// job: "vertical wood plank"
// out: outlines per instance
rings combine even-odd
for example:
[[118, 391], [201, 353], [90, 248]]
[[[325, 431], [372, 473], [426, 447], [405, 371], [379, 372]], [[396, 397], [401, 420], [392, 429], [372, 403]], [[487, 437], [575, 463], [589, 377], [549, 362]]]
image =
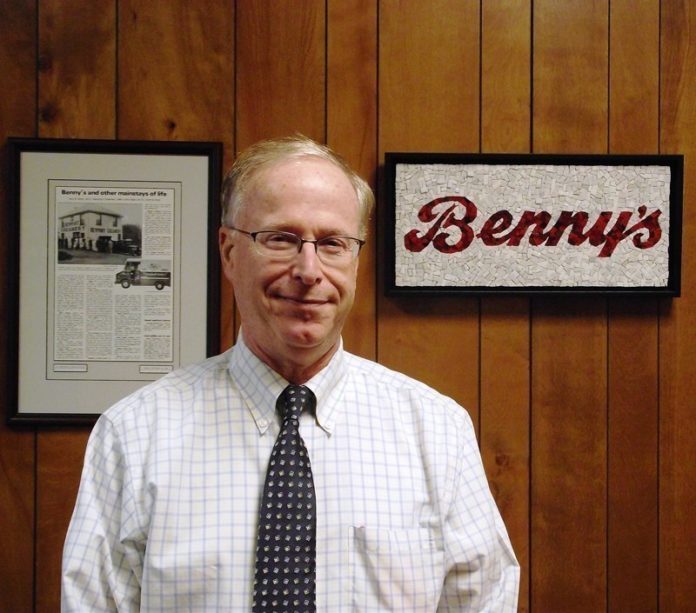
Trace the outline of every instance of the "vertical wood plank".
[[[164, 4], [140, 0], [122, 0], [119, 4], [119, 137], [126, 139], [193, 140], [223, 141], [227, 166], [231, 165], [234, 149], [234, 26], [235, 14], [233, 0], [213, 0], [202, 2], [171, 1]], [[220, 282], [221, 349], [227, 348], [231, 344], [233, 333], [233, 299], [228, 283]]]
[[[329, 0], [327, 18], [327, 143], [342, 155], [361, 176], [370, 182], [374, 190], [377, 161], [377, 8], [375, 0]], [[367, 243], [361, 251], [356, 299], [343, 333], [346, 349], [369, 359], [376, 359], [376, 303], [375, 288], [377, 240], [373, 213]]]
[[381, 0], [379, 5], [380, 35], [380, 127], [380, 146], [382, 151], [409, 151], [474, 152], [479, 150], [479, 2], [470, 0], [433, 0], [429, 2], [411, 2], [407, 0]]
[[204, 3], [195, 3], [178, 0], [162, 4], [139, 0], [122, 0], [119, 4], [119, 139], [174, 140], [222, 140], [230, 147], [233, 127], [233, 104], [231, 84], [233, 80], [233, 6], [231, 0], [211, 0]]
[[[69, 138], [113, 138], [115, 129], [115, 71], [116, 24], [115, 5], [111, 0], [99, 0], [86, 6], [77, 0], [47, 0], [41, 3], [39, 15], [39, 136], [44, 137]], [[85, 447], [89, 432], [86, 427], [60, 430], [41, 429], [37, 437], [37, 474], [35, 546], [36, 558], [35, 611], [57, 611], [60, 606], [60, 575], [62, 548], [77, 492]]]
[[531, 23], [532, 5], [531, 0], [495, 0], [482, 3], [482, 30], [481, 135], [482, 153], [528, 153], [530, 149], [531, 122]]
[[696, 563], [696, 525], [693, 512], [696, 505], [696, 420], [693, 388], [696, 359], [696, 211], [694, 204], [696, 197], [696, 119], [696, 47], [693, 42], [696, 29], [696, 12], [691, 1], [679, 0], [662, 0], [661, 5], [661, 89], [660, 140], [662, 153], [681, 153], [685, 155], [684, 207], [682, 257], [682, 297], [662, 303], [659, 344], [660, 404], [660, 611], [688, 611], [696, 600], [696, 574], [692, 571]]
[[[3, 528], [0, 534], [0, 546], [3, 552], [0, 561], [0, 611], [31, 611], [34, 597], [34, 530], [35, 510], [34, 506], [35, 462], [35, 438], [33, 430], [21, 431], [12, 431], [4, 422], [0, 427], [0, 513]], [[2, 405], [3, 412], [10, 409], [4, 401]], [[6, 344], [3, 348], [3, 359], [5, 355]], [[3, 303], [3, 313], [7, 311]], [[0, 17], [4, 14], [0, 8]]]
[[611, 153], [656, 153], [658, 146], [659, 109], [659, 84], [660, 0], [645, 0], [638, 2], [627, 0], [611, 0], [610, 27], [611, 33], [609, 131], [609, 145]]
[[606, 326], [602, 301], [548, 300], [534, 302], [532, 338], [533, 355], [532, 392], [531, 591], [531, 611], [604, 611], [606, 607]]
[[531, 609], [545, 611], [604, 611], [606, 606], [606, 406], [606, 323], [603, 316], [604, 307], [601, 301], [589, 303], [569, 299], [534, 303], [532, 391], [532, 529], [531, 558], [532, 566]]
[[534, 0], [533, 133], [533, 152], [538, 153], [606, 153], [607, 139], [607, 86], [608, 0]]
[[[2, 552], [0, 559], [0, 611], [31, 611], [33, 604], [34, 570], [34, 533], [35, 511], [34, 498], [35, 476], [35, 436], [33, 430], [15, 431], [3, 423], [0, 427], [0, 514], [3, 528], [0, 532], [0, 545]], [[6, 353], [3, 349], [3, 364], [7, 359]], [[0, 18], [4, 14], [0, 8]]]
[[60, 609], [60, 584], [62, 553], [65, 537], [76, 499], [86, 443], [89, 435], [89, 430], [84, 428], [64, 428], [59, 430], [43, 429], [38, 433], [37, 456], [37, 486], [36, 557], [35, 613], [51, 613]]
[[[658, 308], [656, 299], [644, 297], [639, 300], [613, 298], [609, 301], [608, 354], [609, 384], [608, 455], [608, 611], [656, 612], [658, 604], [658, 379], [657, 361], [658, 341]], [[609, 140], [611, 153], [658, 153], [659, 45], [659, 0], [652, 0], [638, 3], [627, 0], [612, 0], [610, 7], [610, 75]]]
[[298, 132], [323, 143], [325, 138], [325, 72], [326, 58], [325, 35], [326, 9], [324, 0], [307, 0], [300, 3], [293, 0], [277, 0], [273, 2], [257, 2], [253, 0], [237, 0], [237, 79], [236, 84], [237, 118], [236, 124], [238, 145], [240, 150], [261, 139], [287, 135]]
[[[533, 301], [532, 346], [532, 382], [531, 609], [543, 611], [601, 611], [606, 609], [607, 391], [606, 301], [600, 298], [566, 299], [544, 298]], [[608, 5], [606, 1], [587, 2], [576, 0], [537, 0], [534, 5], [533, 143], [535, 152], [605, 152], [607, 141]]]
[[[479, 2], [451, 0], [415, 3], [398, 0], [381, 0], [379, 10], [379, 149], [381, 158], [385, 151], [477, 151], [479, 147]], [[380, 295], [378, 302], [378, 359], [383, 364], [421, 380], [457, 400], [468, 410], [476, 425], [478, 421], [479, 348], [478, 301], [474, 299], [444, 298], [385, 298]], [[392, 231], [381, 223], [380, 233]]]
[[[33, 530], [35, 519], [34, 491], [35, 487], [35, 429], [12, 429], [5, 424], [5, 417], [11, 409], [12, 395], [9, 391], [15, 382], [9, 379], [16, 371], [16, 351], [11, 342], [12, 331], [5, 325], [0, 328], [0, 362], [3, 374], [0, 431], [0, 569], [0, 611], [31, 611], [33, 606], [33, 583], [34, 575]], [[0, 98], [0, 143], [10, 136], [33, 137], [36, 132], [36, 97], [35, 78], [36, 56], [36, 2], [30, 1], [0, 0]], [[11, 279], [8, 265], [11, 246], [16, 244], [18, 236], [10, 236], [9, 229], [10, 210], [8, 178], [6, 170], [0, 176], [0, 272], [3, 282], [0, 292], [0, 318], [7, 323], [16, 295], [17, 279]], [[0, 150], [0, 166], [5, 170], [8, 164], [7, 149], [3, 146]]]
[[[481, 299], [481, 366], [480, 435], [482, 456], [493, 492], [509, 533], [521, 570], [518, 612], [529, 612], [529, 584], [530, 386], [530, 319], [529, 298], [490, 297]], [[531, 90], [531, 0], [495, 0], [482, 3], [482, 25], [481, 140], [483, 153], [528, 152], [530, 148]]]
[[491, 488], [509, 534], [521, 571], [518, 611], [523, 612], [529, 611], [530, 545], [529, 541], [530, 431], [530, 367], [529, 300], [525, 298], [489, 299], [482, 300], [481, 308], [481, 452]]
[[608, 540], [608, 610], [646, 612], [658, 610], [658, 380], [657, 359], [658, 337], [657, 318], [658, 308], [655, 300], [637, 301], [612, 299], [609, 310], [609, 408], [608, 435], [609, 447]]
[[48, 0], [41, 3], [39, 18], [39, 130], [42, 137], [73, 138], [113, 138], [115, 129], [115, 54], [116, 50], [115, 27], [115, 8], [113, 0], [97, 0], [87, 3], [76, 0]]

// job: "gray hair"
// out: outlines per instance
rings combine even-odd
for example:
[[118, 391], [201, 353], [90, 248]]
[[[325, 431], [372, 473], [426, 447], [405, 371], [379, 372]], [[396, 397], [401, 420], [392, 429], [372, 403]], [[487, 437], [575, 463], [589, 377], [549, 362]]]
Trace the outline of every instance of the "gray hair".
[[343, 158], [328, 147], [302, 135], [297, 135], [260, 141], [249, 147], [239, 155], [223, 181], [221, 201], [223, 225], [232, 225], [238, 214], [245, 204], [245, 197], [256, 172], [275, 163], [291, 159], [312, 156], [318, 157], [333, 164], [342, 170], [355, 189], [359, 205], [361, 233], [366, 234], [368, 223], [375, 201], [372, 189], [348, 164]]

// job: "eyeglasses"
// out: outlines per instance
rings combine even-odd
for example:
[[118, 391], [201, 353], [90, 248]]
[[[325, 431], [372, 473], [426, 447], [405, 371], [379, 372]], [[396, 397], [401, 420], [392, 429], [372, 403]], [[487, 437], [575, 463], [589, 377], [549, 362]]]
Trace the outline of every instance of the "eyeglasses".
[[290, 232], [271, 230], [265, 230], [250, 232], [231, 226], [226, 226], [230, 229], [241, 233], [252, 238], [256, 252], [264, 256], [280, 260], [288, 260], [300, 253], [304, 244], [309, 243], [314, 245], [316, 254], [323, 263], [330, 265], [339, 265], [348, 263], [358, 255], [365, 241], [357, 238], [345, 236], [329, 236], [315, 240], [304, 239], [296, 234]]

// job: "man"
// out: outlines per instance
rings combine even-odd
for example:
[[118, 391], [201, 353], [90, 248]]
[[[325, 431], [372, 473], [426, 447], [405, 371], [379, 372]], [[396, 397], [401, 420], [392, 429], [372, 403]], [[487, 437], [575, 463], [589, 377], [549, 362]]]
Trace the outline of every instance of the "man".
[[364, 241], [373, 198], [370, 188], [334, 152], [302, 136], [258, 143], [240, 156], [223, 185], [223, 223], [218, 236], [224, 273], [233, 286], [242, 324], [238, 342], [229, 352], [161, 378], [109, 409], [97, 422], [88, 446], [80, 491], [65, 546], [63, 568], [63, 611], [447, 611], [516, 611], [519, 569], [484, 475], [472, 425], [465, 410], [425, 385], [342, 350], [340, 333], [354, 299], [359, 250]]

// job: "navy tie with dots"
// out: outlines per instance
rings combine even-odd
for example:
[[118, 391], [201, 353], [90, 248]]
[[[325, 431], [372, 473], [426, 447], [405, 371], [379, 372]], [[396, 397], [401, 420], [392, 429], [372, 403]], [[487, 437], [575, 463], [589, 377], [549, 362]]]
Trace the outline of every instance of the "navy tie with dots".
[[299, 432], [299, 417], [303, 410], [314, 411], [315, 396], [309, 388], [299, 385], [288, 385], [278, 398], [276, 407], [283, 419], [280, 432], [273, 448], [268, 466], [259, 515], [253, 612], [315, 612], [316, 544], [316, 522], [314, 486], [308, 453]]

